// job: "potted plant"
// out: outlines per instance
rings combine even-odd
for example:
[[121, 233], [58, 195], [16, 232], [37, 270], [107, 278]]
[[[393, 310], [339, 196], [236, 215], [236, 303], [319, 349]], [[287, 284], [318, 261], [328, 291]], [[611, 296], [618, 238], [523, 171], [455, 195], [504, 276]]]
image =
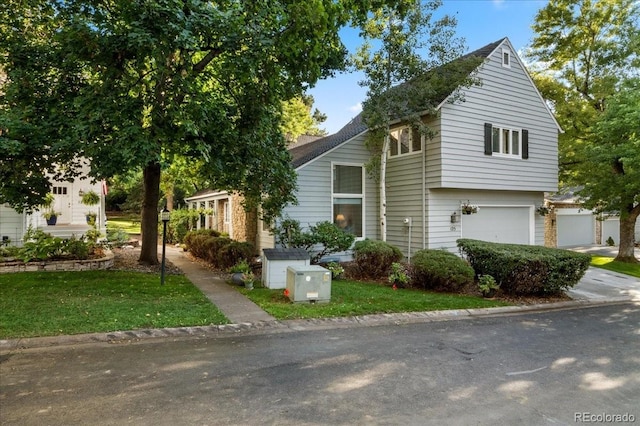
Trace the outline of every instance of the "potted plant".
[[54, 210], [53, 206], [54, 200], [54, 196], [52, 193], [48, 193], [45, 198], [44, 202], [40, 207], [47, 210], [43, 212], [43, 216], [46, 220], [48, 226], [52, 226], [56, 225], [57, 221], [57, 217], [61, 215], [61, 213]]
[[232, 278], [232, 283], [240, 285], [240, 284], [244, 283], [243, 279], [243, 275], [250, 272], [250, 268], [248, 263], [246, 259], [242, 259], [229, 269], [229, 271], [232, 275], [231, 280]]
[[470, 204], [469, 200], [467, 200], [467, 201], [461, 204], [461, 210], [463, 215], [468, 215], [477, 213], [479, 211], [479, 207], [476, 205]]
[[251, 290], [254, 286], [255, 276], [253, 272], [249, 271], [249, 272], [242, 273], [242, 275], [241, 279], [246, 289]]
[[494, 297], [496, 293], [500, 286], [495, 280], [493, 276], [487, 274], [478, 276], [478, 286], [483, 296], [484, 297], [489, 298]]
[[325, 267], [331, 272], [333, 280], [337, 280], [341, 279], [344, 272], [344, 269], [339, 263], [335, 262], [328, 262]]
[[[95, 191], [91, 190], [83, 193], [81, 190], [81, 203], [88, 206], [97, 205], [100, 201], [100, 197]], [[91, 212], [85, 213], [87, 224], [92, 225], [96, 224], [97, 213], [89, 211]]]

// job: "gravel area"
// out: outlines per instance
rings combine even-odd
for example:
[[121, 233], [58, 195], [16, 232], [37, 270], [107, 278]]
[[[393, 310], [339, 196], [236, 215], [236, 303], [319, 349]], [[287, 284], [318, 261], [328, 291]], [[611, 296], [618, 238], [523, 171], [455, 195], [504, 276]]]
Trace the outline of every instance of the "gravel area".
[[[114, 254], [114, 264], [111, 270], [118, 270], [151, 273], [161, 273], [161, 265], [145, 265], [138, 263], [138, 261], [140, 254], [140, 248], [134, 248], [113, 248], [112, 250]], [[165, 273], [168, 274], [180, 275], [184, 273], [167, 259], [165, 259]]]

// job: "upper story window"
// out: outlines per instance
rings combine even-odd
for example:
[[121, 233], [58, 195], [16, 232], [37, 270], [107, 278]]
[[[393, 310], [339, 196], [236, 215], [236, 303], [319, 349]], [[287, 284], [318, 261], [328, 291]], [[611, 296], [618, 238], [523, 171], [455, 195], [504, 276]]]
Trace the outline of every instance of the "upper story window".
[[422, 151], [422, 138], [420, 132], [416, 129], [411, 129], [407, 127], [392, 130], [390, 133], [390, 145], [389, 156], [392, 157], [410, 154]]
[[489, 123], [485, 123], [485, 155], [495, 155], [512, 157], [526, 159], [528, 158], [528, 133], [527, 129], [511, 128], [504, 126], [495, 126]]
[[509, 68], [511, 65], [511, 54], [509, 49], [505, 48], [503, 48], [502, 51], [502, 66], [505, 67]]

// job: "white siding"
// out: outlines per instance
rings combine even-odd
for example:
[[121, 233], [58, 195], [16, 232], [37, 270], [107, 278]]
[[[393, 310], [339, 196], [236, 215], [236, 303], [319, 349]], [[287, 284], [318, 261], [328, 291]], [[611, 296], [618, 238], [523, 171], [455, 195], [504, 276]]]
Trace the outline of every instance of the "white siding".
[[[282, 215], [299, 221], [303, 229], [322, 221], [332, 221], [331, 213], [332, 209], [332, 184], [331, 180], [332, 172], [332, 162], [364, 165], [370, 156], [369, 152], [363, 144], [364, 136], [360, 135], [300, 167], [297, 171], [297, 183], [299, 190], [295, 193], [299, 204], [286, 206]], [[378, 206], [378, 191], [377, 186], [373, 180], [366, 176], [365, 181], [364, 200], [365, 218], [364, 237], [377, 240], [379, 233], [377, 224]]]
[[[516, 59], [516, 54], [512, 53], [511, 68], [501, 67], [501, 49], [497, 49], [477, 74], [483, 84], [465, 89], [465, 101], [453, 104], [445, 103], [441, 109], [440, 134], [428, 153], [434, 156], [429, 158], [428, 177], [429, 187], [532, 191], [557, 191], [557, 138], [558, 130], [556, 124], [528, 76], [526, 71]], [[484, 154], [484, 123], [490, 123], [494, 125], [529, 130], [529, 159], [508, 158]]]
[[25, 231], [24, 226], [24, 215], [15, 210], [7, 205], [0, 205], [0, 241], [5, 237], [9, 238], [13, 245], [19, 245]]

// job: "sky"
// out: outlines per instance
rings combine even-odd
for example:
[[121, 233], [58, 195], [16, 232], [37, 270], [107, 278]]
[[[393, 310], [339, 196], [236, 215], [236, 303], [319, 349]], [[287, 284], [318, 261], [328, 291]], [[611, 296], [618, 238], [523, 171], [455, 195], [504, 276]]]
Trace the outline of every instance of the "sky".
[[[457, 17], [457, 37], [464, 37], [469, 52], [508, 36], [516, 51], [522, 51], [529, 45], [534, 36], [532, 26], [536, 12], [546, 5], [547, 0], [444, 0], [444, 4], [439, 10], [442, 14], [446, 13]], [[366, 97], [366, 88], [358, 86], [358, 81], [362, 79], [362, 74], [354, 73], [341, 73], [332, 78], [320, 81], [307, 92], [314, 97], [314, 108], [327, 115], [327, 120], [319, 126], [331, 134], [335, 133], [346, 124], [361, 111], [361, 103]], [[341, 33], [342, 40], [350, 53], [354, 53], [356, 48], [361, 44], [357, 30], [345, 29]]]

